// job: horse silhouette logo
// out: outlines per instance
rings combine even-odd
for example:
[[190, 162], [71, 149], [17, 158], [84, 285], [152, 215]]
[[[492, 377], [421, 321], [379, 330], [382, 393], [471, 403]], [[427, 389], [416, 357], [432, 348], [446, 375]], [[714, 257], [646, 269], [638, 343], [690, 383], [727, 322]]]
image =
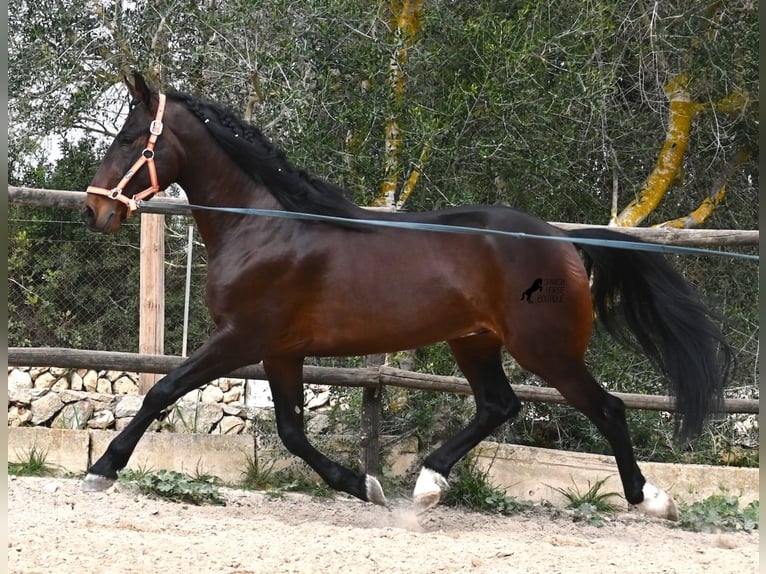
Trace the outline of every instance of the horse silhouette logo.
[[534, 280], [531, 286], [522, 293], [521, 300], [525, 299], [529, 304], [533, 303], [531, 296], [534, 292], [538, 291], [542, 291], [543, 287], [543, 278], [538, 278]]

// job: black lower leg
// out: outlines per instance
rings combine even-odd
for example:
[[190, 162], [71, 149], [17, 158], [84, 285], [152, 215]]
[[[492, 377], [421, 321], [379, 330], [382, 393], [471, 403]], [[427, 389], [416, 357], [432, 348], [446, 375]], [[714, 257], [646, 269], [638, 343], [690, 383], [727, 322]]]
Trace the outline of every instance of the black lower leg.
[[478, 444], [503, 423], [511, 419], [519, 412], [520, 403], [514, 393], [512, 399], [508, 397], [502, 401], [489, 403], [477, 401], [477, 408], [476, 415], [466, 427], [448, 440], [426, 458], [424, 462], [424, 466], [439, 473], [446, 478], [449, 474], [454, 464], [465, 456]]
[[472, 337], [449, 342], [458, 364], [471, 385], [476, 403], [476, 414], [470, 423], [425, 459], [424, 466], [439, 473], [446, 478], [454, 465], [499, 426], [517, 415], [522, 405], [512, 390], [502, 367], [500, 351], [501, 347], [500, 342], [491, 335], [479, 335]]
[[[618, 398], [606, 392], [590, 375], [583, 367], [580, 376], [567, 376], [563, 383], [554, 379], [548, 379], [572, 405], [588, 417], [607, 440], [612, 449], [627, 501], [633, 505], [643, 501], [643, 487], [646, 481], [639, 468], [635, 458], [626, 419], [624, 403]], [[577, 373], [577, 368], [571, 371]]]
[[89, 469], [89, 474], [113, 480], [117, 478], [117, 472], [126, 466], [139, 441], [152, 422], [160, 416], [162, 411], [188, 392], [251, 361], [244, 358], [238, 359], [232, 354], [233, 346], [229, 346], [226, 353], [220, 351], [212, 336], [201, 349], [181, 365], [159, 381], [146, 395], [141, 407], [133, 419], [111, 442], [104, 453]]
[[305, 435], [304, 426], [302, 371], [302, 359], [280, 360], [264, 360], [264, 365], [270, 384], [274, 403], [278, 434], [284, 445], [290, 452], [303, 460], [334, 490], [346, 492], [362, 500], [368, 501], [368, 475], [347, 468], [331, 460], [312, 446]]
[[630, 504], [637, 504], [643, 500], [643, 487], [646, 481], [639, 468], [635, 458], [625, 414], [625, 407], [623, 401], [613, 395], [607, 394], [601, 409], [601, 416], [592, 418], [594, 423], [602, 434], [606, 437], [613, 451], [626, 498]]

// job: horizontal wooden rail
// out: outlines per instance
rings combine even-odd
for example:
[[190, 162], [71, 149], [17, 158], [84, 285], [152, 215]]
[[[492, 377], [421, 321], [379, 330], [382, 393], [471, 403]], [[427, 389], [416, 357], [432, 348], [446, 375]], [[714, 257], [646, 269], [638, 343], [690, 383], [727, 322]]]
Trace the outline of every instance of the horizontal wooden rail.
[[[616, 228], [621, 232], [646, 241], [683, 246], [754, 246], [759, 244], [759, 230], [674, 229], [630, 227], [632, 228]], [[43, 207], [80, 208], [85, 200], [85, 192], [42, 189], [8, 186], [9, 203], [23, 205]], [[188, 204], [183, 199], [163, 197], [161, 202], [145, 202], [140, 209], [144, 213], [156, 213], [168, 215], [188, 215], [188, 210], [181, 207]], [[607, 226], [554, 222], [550, 223], [563, 229], [582, 228], [603, 228]]]
[[[184, 361], [183, 357], [60, 348], [43, 348], [9, 347], [8, 352], [8, 366], [22, 366], [101, 369], [148, 373], [165, 374], [177, 367]], [[465, 378], [425, 374], [384, 366], [372, 368], [340, 368], [304, 366], [304, 383], [333, 385], [347, 387], [366, 387], [393, 386], [411, 389], [446, 392], [468, 395], [473, 394]], [[659, 411], [673, 411], [675, 402], [673, 397], [614, 392], [628, 408]], [[513, 390], [522, 401], [565, 404], [565, 400], [556, 389], [524, 385], [512, 385]], [[755, 414], [759, 413], [759, 399], [725, 399], [719, 412]], [[267, 377], [261, 364], [240, 368], [226, 376], [249, 379], [263, 379]]]

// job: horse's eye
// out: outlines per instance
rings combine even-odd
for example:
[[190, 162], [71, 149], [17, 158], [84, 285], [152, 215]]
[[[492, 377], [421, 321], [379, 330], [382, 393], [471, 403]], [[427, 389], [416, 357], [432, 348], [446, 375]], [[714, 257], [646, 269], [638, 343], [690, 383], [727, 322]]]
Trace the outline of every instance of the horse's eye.
[[130, 111], [134, 110], [138, 105], [140, 103], [138, 99], [137, 98], [133, 98], [130, 103], [129, 106]]
[[133, 144], [137, 138], [139, 134], [128, 132], [130, 131], [124, 131], [119, 133], [116, 137], [116, 141], [121, 145], [126, 145], [128, 146]]

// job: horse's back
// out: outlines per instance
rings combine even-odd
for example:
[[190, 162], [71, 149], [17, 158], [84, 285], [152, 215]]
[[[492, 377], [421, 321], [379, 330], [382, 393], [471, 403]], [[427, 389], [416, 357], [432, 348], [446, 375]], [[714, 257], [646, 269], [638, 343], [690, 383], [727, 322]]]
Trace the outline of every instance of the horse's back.
[[491, 246], [493, 262], [485, 268], [489, 274], [485, 281], [485, 289], [494, 294], [495, 319], [501, 321], [492, 330], [498, 332], [506, 347], [520, 363], [535, 371], [552, 356], [569, 357], [574, 361], [580, 361], [589, 341], [593, 319], [589, 280], [582, 260], [574, 244], [565, 241], [544, 239], [548, 237], [562, 238], [568, 236], [565, 231], [523, 211], [503, 206], [469, 206], [433, 212], [421, 221], [490, 229], [544, 237], [543, 238], [491, 235], [482, 236], [482, 242]]
[[[400, 334], [421, 325], [436, 340], [488, 330], [497, 334], [510, 350], [516, 347], [519, 355], [524, 357], [528, 350], [558, 345], [552, 339], [570, 339], [573, 357], [583, 353], [590, 335], [592, 312], [588, 278], [577, 249], [570, 242], [521, 237], [517, 233], [546, 237], [566, 237], [566, 232], [520, 210], [498, 205], [457, 207], [421, 213], [383, 214], [380, 218], [409, 222], [465, 227], [509, 232], [508, 236], [497, 234], [460, 234], [391, 230], [383, 232], [384, 241], [378, 243], [371, 237], [359, 244], [358, 249], [365, 249], [371, 264], [367, 279], [361, 279], [365, 294], [374, 294], [386, 316], [370, 322], [385, 331], [387, 323]], [[355, 289], [360, 286], [347, 274], [346, 289]]]

